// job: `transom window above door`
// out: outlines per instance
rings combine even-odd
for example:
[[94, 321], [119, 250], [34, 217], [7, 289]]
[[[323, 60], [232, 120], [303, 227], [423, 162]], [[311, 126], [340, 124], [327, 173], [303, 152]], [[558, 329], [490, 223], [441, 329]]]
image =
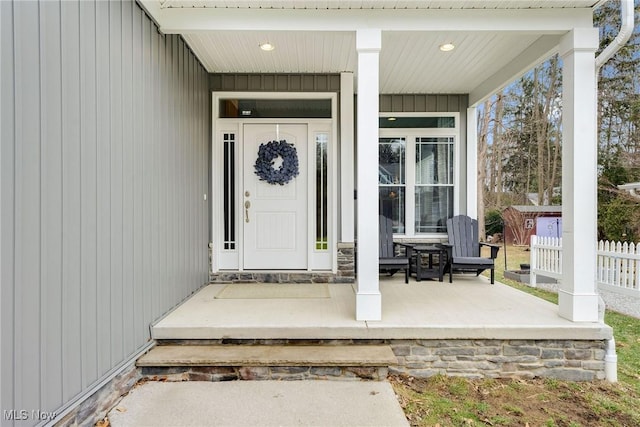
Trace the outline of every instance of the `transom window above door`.
[[392, 219], [394, 233], [409, 236], [425, 235], [446, 233], [446, 220], [454, 215], [456, 175], [456, 146], [457, 136], [450, 131], [448, 135], [441, 129], [435, 132], [428, 129], [381, 129], [378, 147], [379, 159], [379, 213]]
[[267, 99], [260, 98], [252, 99], [241, 99], [237, 98], [229, 99], [223, 98], [219, 100], [219, 118], [226, 118], [258, 119], [265, 118], [332, 118], [332, 103], [331, 99]]

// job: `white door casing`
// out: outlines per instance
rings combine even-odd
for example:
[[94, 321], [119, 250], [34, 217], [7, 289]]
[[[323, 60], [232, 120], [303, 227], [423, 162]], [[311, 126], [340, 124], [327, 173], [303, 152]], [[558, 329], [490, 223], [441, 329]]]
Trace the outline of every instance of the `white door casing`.
[[[307, 152], [307, 124], [243, 124], [243, 189], [242, 193], [243, 255], [243, 264], [245, 270], [258, 269], [272, 270], [287, 269], [306, 269], [308, 265], [308, 241]], [[260, 180], [255, 171], [254, 165], [257, 158], [259, 145], [274, 140], [285, 140], [296, 147], [300, 174], [284, 185], [272, 184]], [[277, 158], [274, 167], [279, 167]]]

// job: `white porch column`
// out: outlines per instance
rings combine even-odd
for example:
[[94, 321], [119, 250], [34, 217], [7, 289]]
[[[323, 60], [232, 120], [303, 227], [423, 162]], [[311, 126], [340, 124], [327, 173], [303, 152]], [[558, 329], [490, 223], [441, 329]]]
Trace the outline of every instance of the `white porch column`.
[[355, 163], [354, 156], [354, 78], [353, 73], [349, 72], [341, 72], [340, 91], [340, 192], [341, 196], [340, 215], [341, 232], [339, 241], [345, 243], [354, 243], [354, 184], [355, 174], [354, 167]]
[[559, 315], [573, 321], [598, 321], [598, 299], [596, 283], [597, 199], [597, 137], [596, 129], [597, 106], [595, 58], [595, 51], [598, 46], [598, 30], [594, 28], [579, 28], [573, 30], [562, 38], [559, 51], [564, 63], [563, 76], [563, 140], [562, 155], [563, 171], [562, 175], [563, 257], [563, 275], [559, 291]]
[[467, 142], [466, 151], [466, 169], [467, 173], [466, 182], [466, 188], [467, 194], [466, 198], [467, 210], [466, 214], [473, 218], [478, 218], [478, 185], [483, 185], [478, 182], [477, 147], [477, 109], [475, 106], [467, 109], [467, 133], [466, 138]]
[[378, 274], [379, 243], [378, 206], [378, 154], [379, 78], [379, 53], [381, 49], [381, 30], [373, 29], [364, 29], [356, 31], [356, 47], [358, 55], [357, 135], [357, 262], [356, 320], [381, 320], [382, 305]]

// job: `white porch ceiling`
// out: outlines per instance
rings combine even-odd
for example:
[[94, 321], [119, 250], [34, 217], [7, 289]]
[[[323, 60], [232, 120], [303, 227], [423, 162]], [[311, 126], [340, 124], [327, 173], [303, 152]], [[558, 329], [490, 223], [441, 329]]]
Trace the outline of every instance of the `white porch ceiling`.
[[[464, 33], [384, 32], [380, 57], [380, 93], [468, 93], [506, 64], [512, 61], [524, 47], [530, 46], [540, 35], [504, 33]], [[345, 71], [356, 72], [357, 54], [355, 48], [355, 32], [273, 32], [251, 31], [230, 32], [216, 31], [211, 32], [184, 34], [184, 38], [209, 72], [284, 73], [337, 73]], [[445, 42], [452, 42], [458, 47], [451, 52], [441, 52], [438, 47]], [[259, 44], [267, 41], [276, 46], [275, 50], [267, 53], [259, 49]]]
[[393, 0], [324, 0], [320, 1], [308, 0], [245, 0], [236, 1], [230, 0], [161, 0], [161, 7], [166, 8], [255, 8], [262, 9], [266, 8], [281, 9], [533, 9], [556, 8], [590, 8], [604, 0], [470, 0], [408, 0], [403, 1]]
[[[380, 53], [380, 92], [401, 94], [422, 93], [470, 93], [472, 104], [555, 52], [560, 37], [572, 28], [591, 26], [592, 8], [603, 2], [599, 0], [337, 0], [312, 1], [278, 0], [267, 1], [245, 0], [138, 0], [158, 23], [161, 31], [181, 34], [208, 71], [214, 73], [333, 73], [357, 71], [356, 28], [382, 28], [382, 49]], [[451, 42], [457, 46], [452, 52], [440, 52], [439, 45]], [[259, 44], [269, 41], [276, 49], [267, 53], [259, 49]]]

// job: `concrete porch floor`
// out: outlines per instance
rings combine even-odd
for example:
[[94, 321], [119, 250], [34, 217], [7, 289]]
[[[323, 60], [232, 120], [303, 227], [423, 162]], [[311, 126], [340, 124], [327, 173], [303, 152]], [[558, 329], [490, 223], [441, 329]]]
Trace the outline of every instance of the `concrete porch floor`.
[[454, 283], [430, 281], [404, 283], [402, 274], [394, 277], [380, 276], [383, 312], [381, 321], [355, 321], [355, 285], [329, 284], [331, 298], [287, 299], [214, 299], [215, 295], [224, 288], [224, 284], [208, 285], [204, 287], [153, 326], [151, 335], [155, 339], [309, 339], [313, 340], [342, 339], [492, 339], [599, 340], [612, 338], [612, 328], [600, 323], [575, 323], [561, 318], [555, 305], [500, 283], [491, 286], [485, 277], [454, 275]]

